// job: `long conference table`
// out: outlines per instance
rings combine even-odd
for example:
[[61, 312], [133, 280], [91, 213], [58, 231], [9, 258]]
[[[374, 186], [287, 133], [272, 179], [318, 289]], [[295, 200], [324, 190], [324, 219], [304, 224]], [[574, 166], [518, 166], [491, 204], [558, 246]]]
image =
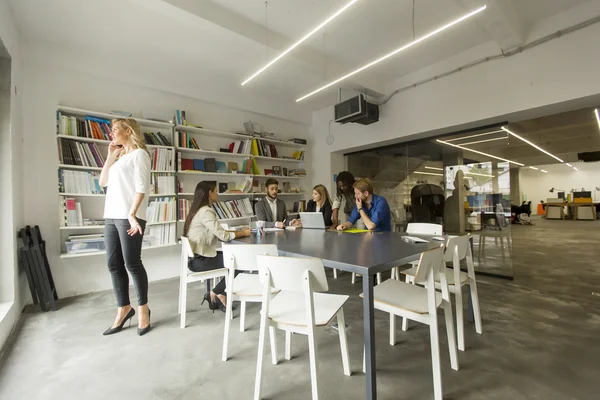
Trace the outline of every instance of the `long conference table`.
[[253, 233], [250, 237], [236, 239], [232, 242], [243, 244], [275, 244], [281, 256], [312, 257], [322, 259], [325, 266], [362, 275], [363, 289], [364, 332], [366, 379], [366, 399], [377, 399], [373, 289], [376, 273], [388, 271], [395, 267], [418, 259], [421, 252], [441, 246], [439, 242], [421, 243], [410, 243], [401, 238], [406, 234], [391, 232], [350, 233], [331, 231], [304, 229], [268, 232], [260, 236]]

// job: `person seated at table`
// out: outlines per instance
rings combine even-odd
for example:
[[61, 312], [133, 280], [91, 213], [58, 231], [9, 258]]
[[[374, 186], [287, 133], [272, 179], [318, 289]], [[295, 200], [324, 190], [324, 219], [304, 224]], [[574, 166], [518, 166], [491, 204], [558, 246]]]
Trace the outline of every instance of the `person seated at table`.
[[[255, 209], [257, 220], [266, 222], [265, 227], [270, 228], [274, 227], [279, 228], [284, 228], [287, 220], [287, 214], [286, 205], [284, 201], [278, 198], [278, 181], [273, 178], [268, 178], [265, 184], [266, 192], [266, 196], [255, 204]], [[289, 225], [299, 226], [299, 220], [294, 219], [289, 222]]]
[[348, 171], [341, 171], [336, 178], [336, 196], [333, 202], [332, 207], [333, 212], [332, 217], [332, 221], [334, 226], [345, 223], [350, 216], [355, 205], [353, 185], [355, 183], [355, 179], [352, 173]]
[[[201, 181], [196, 186], [193, 200], [184, 225], [183, 236], [187, 237], [194, 253], [194, 257], [189, 259], [188, 268], [194, 272], [200, 272], [223, 268], [224, 264], [222, 253], [216, 251], [218, 241], [228, 242], [236, 238], [251, 236], [249, 228], [234, 232], [225, 230], [219, 222], [215, 211], [212, 207], [213, 202], [218, 201], [218, 191], [214, 182]], [[213, 290], [206, 293], [202, 302], [208, 301], [208, 307], [212, 310], [218, 309], [225, 311], [226, 298], [225, 291], [226, 280], [222, 279]]]
[[[329, 228], [332, 224], [332, 213], [331, 200], [328, 191], [324, 185], [319, 184], [314, 187], [312, 193], [312, 199], [307, 203], [306, 212], [318, 212], [322, 213], [325, 226]], [[297, 224], [298, 226], [302, 226], [301, 219]]]
[[373, 193], [373, 186], [369, 179], [365, 178], [354, 182], [355, 206], [349, 219], [346, 223], [342, 224], [337, 227], [338, 230], [344, 230], [350, 228], [360, 217], [368, 230], [380, 232], [384, 231], [391, 232], [391, 215], [390, 208], [386, 199]]

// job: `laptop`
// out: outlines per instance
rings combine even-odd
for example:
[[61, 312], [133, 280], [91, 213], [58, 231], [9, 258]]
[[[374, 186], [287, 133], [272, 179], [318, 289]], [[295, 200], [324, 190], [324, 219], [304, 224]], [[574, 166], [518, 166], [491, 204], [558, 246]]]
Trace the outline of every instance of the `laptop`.
[[302, 224], [302, 229], [326, 229], [323, 218], [323, 214], [319, 212], [301, 212], [299, 213]]

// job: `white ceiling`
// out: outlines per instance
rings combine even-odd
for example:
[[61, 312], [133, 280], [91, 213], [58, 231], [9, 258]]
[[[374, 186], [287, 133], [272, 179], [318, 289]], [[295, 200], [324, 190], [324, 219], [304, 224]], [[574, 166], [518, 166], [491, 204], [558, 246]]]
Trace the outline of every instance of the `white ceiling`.
[[[270, 0], [266, 15], [264, 0], [58, 0], [49, 1], [28, 0], [11, 0], [18, 26], [25, 37], [36, 42], [54, 43], [76, 51], [84, 49], [111, 63], [144, 61], [143, 67], [161, 77], [175, 64], [181, 67], [173, 78], [190, 81], [215, 80], [228, 88], [236, 86], [272, 57], [349, 1], [347, 0]], [[296, 105], [296, 98], [412, 40], [412, 0], [360, 0], [329, 25], [245, 87], [239, 86], [237, 94], [248, 93], [305, 110], [316, 110], [333, 103], [336, 99], [335, 88]], [[496, 40], [499, 48], [504, 47], [503, 36], [520, 37], [524, 40], [535, 24], [551, 16], [581, 4], [587, 0], [489, 0], [485, 12], [437, 37], [352, 78], [345, 86], [362, 87], [375, 94], [383, 94], [385, 85], [395, 79], [483, 43]], [[417, 37], [483, 4], [484, 0], [415, 0], [415, 32]]]

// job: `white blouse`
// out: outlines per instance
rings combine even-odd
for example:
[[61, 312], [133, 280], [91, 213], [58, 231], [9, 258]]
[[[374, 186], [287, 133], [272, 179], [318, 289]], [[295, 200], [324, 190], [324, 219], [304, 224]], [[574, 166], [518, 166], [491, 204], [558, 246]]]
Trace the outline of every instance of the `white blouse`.
[[148, 205], [150, 173], [151, 164], [149, 155], [144, 149], [136, 149], [130, 153], [123, 155], [110, 167], [108, 180], [104, 214], [104, 219], [128, 219], [131, 208], [136, 193], [143, 193], [144, 197], [137, 211], [136, 215], [137, 219], [146, 220], [146, 213]]

